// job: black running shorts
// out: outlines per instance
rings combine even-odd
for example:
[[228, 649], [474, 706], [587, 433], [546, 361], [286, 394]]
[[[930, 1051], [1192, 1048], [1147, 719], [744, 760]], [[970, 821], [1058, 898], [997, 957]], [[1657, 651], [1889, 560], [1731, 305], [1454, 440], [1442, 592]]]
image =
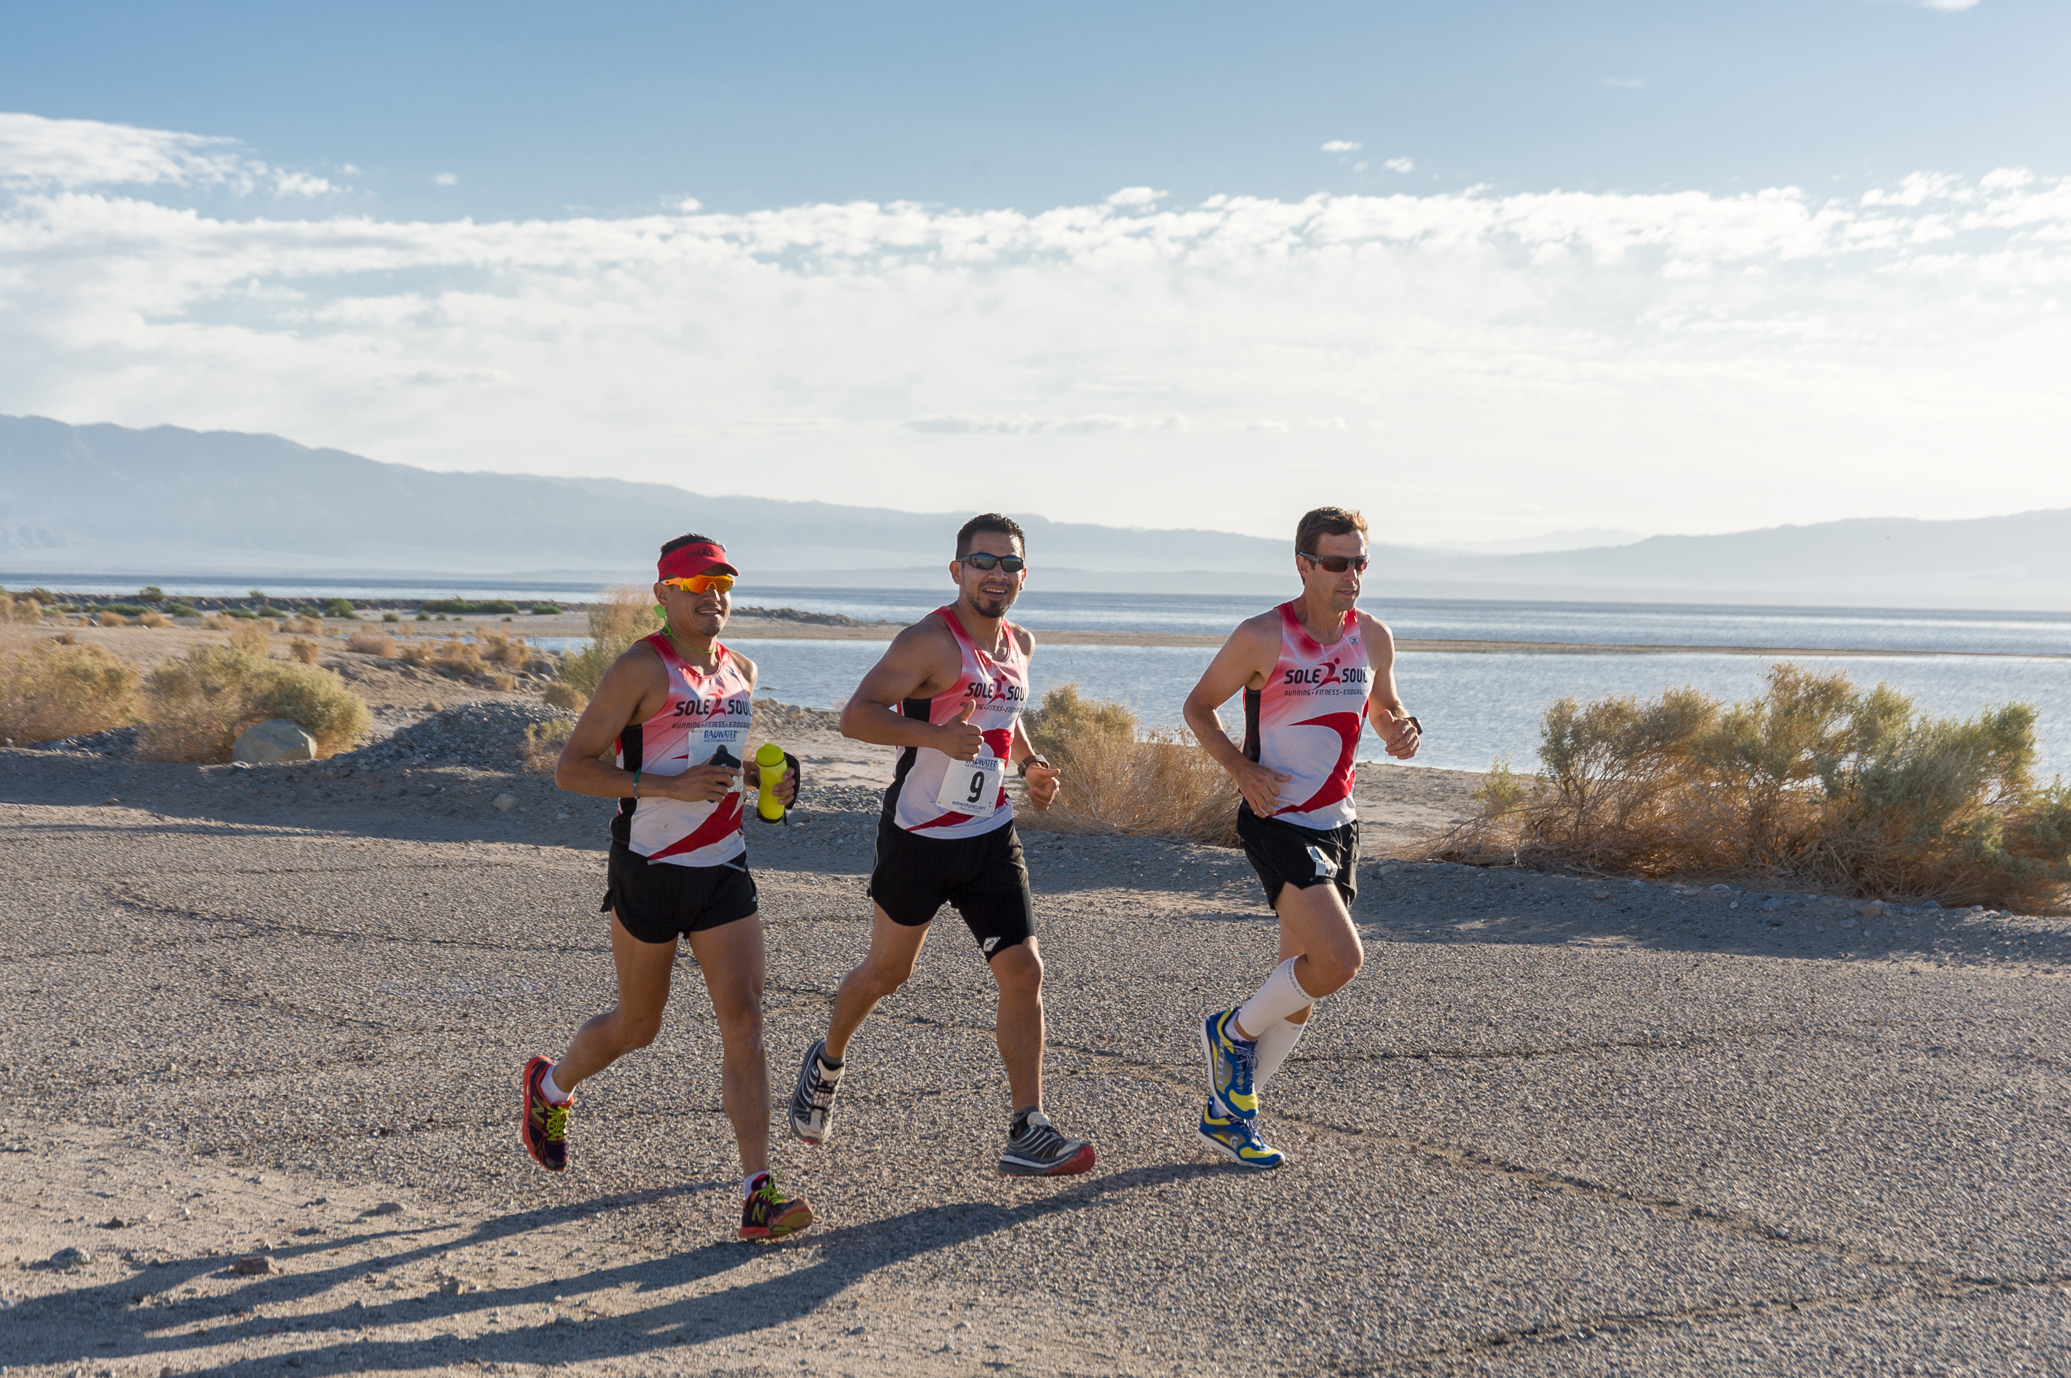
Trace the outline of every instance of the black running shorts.
[[727, 864], [700, 867], [651, 862], [615, 840], [609, 852], [607, 892], [600, 912], [614, 912], [628, 932], [639, 941], [654, 944], [672, 943], [681, 935], [722, 926], [756, 914], [759, 906], [755, 885], [746, 868], [745, 855]]
[[916, 927], [931, 922], [944, 901], [956, 906], [987, 959], [1030, 938], [1034, 933], [1032, 900], [1022, 848], [1011, 821], [974, 837], [942, 839], [900, 829], [889, 816], [881, 816], [874, 867], [868, 894], [898, 925]]
[[1348, 909], [1356, 897], [1356, 868], [1360, 853], [1356, 820], [1329, 830], [1310, 829], [1276, 819], [1261, 819], [1246, 805], [1239, 805], [1237, 824], [1244, 850], [1264, 886], [1269, 906], [1276, 906], [1282, 887], [1291, 885], [1300, 890], [1329, 881], [1334, 884]]

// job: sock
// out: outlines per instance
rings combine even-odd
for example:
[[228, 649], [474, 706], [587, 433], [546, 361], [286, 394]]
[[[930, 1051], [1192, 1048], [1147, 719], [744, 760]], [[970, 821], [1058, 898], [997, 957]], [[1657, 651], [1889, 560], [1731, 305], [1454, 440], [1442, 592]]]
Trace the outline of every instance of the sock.
[[1029, 1118], [1033, 1115], [1041, 1113], [1039, 1106], [1015, 1112], [1010, 1121], [1010, 1138], [1018, 1138], [1025, 1131]]
[[1253, 1074], [1253, 1090], [1261, 1090], [1282, 1065], [1303, 1036], [1313, 1018], [1309, 1022], [1297, 1023], [1283, 1019], [1260, 1034], [1256, 1042], [1256, 1058]]
[[767, 1171], [748, 1174], [743, 1180], [741, 1187], [741, 1199], [744, 1203], [752, 1196], [754, 1192], [768, 1176]]
[[572, 1098], [571, 1093], [563, 1091], [554, 1080], [553, 1069], [550, 1068], [541, 1079], [540, 1086], [541, 1093], [552, 1104], [567, 1104]]
[[[1266, 1029], [1314, 1003], [1315, 999], [1303, 990], [1294, 975], [1294, 967], [1299, 958], [1291, 957], [1277, 966], [1257, 992], [1237, 1010], [1237, 1022], [1255, 1038]], [[1234, 1028], [1230, 1036], [1237, 1036]]]
[[823, 1050], [815, 1057], [823, 1080], [837, 1082], [845, 1065], [844, 1058], [830, 1058]]

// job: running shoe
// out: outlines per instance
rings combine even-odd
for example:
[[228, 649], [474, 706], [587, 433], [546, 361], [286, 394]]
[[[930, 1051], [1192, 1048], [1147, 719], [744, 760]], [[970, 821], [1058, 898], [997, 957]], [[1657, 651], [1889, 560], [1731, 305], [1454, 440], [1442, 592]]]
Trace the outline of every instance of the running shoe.
[[823, 1076], [820, 1060], [824, 1050], [824, 1039], [815, 1042], [807, 1051], [796, 1082], [790, 1108], [791, 1128], [796, 1137], [811, 1145], [823, 1144], [830, 1135], [832, 1106], [840, 1078], [839, 1070], [832, 1079]]
[[566, 1131], [572, 1100], [558, 1104], [549, 1101], [540, 1088], [541, 1081], [554, 1064], [544, 1057], [534, 1056], [526, 1065], [522, 1079], [523, 1111], [521, 1122], [521, 1137], [530, 1156], [543, 1167], [554, 1172], [564, 1170], [567, 1160]]
[[1235, 1117], [1218, 1117], [1214, 1112], [1217, 1107], [1211, 1102], [1204, 1110], [1196, 1133], [1204, 1143], [1244, 1167], [1262, 1170], [1277, 1168], [1287, 1161], [1284, 1154], [1268, 1145], [1259, 1137], [1253, 1120]]
[[1256, 1049], [1255, 1040], [1238, 1039], [1234, 1029], [1237, 1009], [1233, 1008], [1207, 1016], [1198, 1030], [1207, 1067], [1212, 1108], [1225, 1116], [1249, 1120], [1256, 1114], [1257, 1104], [1253, 1083]]
[[805, 1229], [814, 1222], [813, 1212], [807, 1200], [788, 1198], [778, 1187], [774, 1172], [758, 1173], [749, 1195], [743, 1203], [738, 1238], [745, 1241], [781, 1238]]
[[1056, 1130], [1042, 1110], [1033, 1110], [1020, 1120], [1018, 1130], [1010, 1138], [1000, 1163], [1000, 1174], [1012, 1176], [1051, 1176], [1083, 1173], [1095, 1165], [1095, 1147], [1088, 1141], [1068, 1137]]

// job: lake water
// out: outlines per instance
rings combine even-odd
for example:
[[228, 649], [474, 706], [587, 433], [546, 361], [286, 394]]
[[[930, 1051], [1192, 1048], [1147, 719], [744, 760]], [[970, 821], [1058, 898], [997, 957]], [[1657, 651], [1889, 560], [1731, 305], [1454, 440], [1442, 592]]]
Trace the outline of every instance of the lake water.
[[[1693, 685], [1718, 697], [1747, 698], [1760, 691], [1769, 660], [1759, 657], [1697, 653], [1656, 653], [1640, 655], [1407, 652], [1398, 657], [1397, 680], [1404, 702], [1426, 728], [1420, 765], [1481, 771], [1505, 755], [1522, 769], [1534, 765], [1541, 715], [1548, 704], [1565, 695], [1585, 699], [1614, 694], [1656, 695], [1670, 687]], [[1937, 716], [1972, 716], [1988, 706], [2023, 700], [2039, 708], [2040, 776], [2071, 775], [2071, 661], [2015, 657], [1852, 656], [1792, 658], [1800, 666], [1844, 672], [1864, 686], [1882, 681], [1913, 697], [1919, 709]], [[1030, 667], [1035, 695], [1072, 681], [1088, 694], [1126, 702], [1146, 725], [1179, 726], [1179, 706], [1212, 656], [1210, 647], [1039, 646]], [[759, 666], [761, 691], [790, 703], [829, 709], [844, 700], [883, 651], [883, 643], [744, 639], [733, 642]], [[1242, 709], [1234, 702], [1224, 708], [1225, 722], [1238, 728]], [[1361, 757], [1380, 757], [1381, 747], [1369, 731]]]

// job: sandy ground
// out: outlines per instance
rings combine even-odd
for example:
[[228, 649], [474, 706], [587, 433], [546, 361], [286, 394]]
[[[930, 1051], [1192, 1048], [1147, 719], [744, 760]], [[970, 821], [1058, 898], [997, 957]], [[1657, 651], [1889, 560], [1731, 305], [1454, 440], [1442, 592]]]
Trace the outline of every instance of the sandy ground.
[[[2071, 1204], [2063, 1190], [2071, 1080], [2071, 922], [1913, 909], [1861, 922], [1836, 900], [1396, 862], [1380, 856], [1463, 813], [1475, 777], [1381, 766], [1361, 776], [1369, 845], [1356, 908], [1369, 960], [1265, 1096], [1264, 1131], [1293, 1161], [1262, 1176], [1213, 1160], [1190, 1135], [1203, 1095], [1192, 1025], [1271, 968], [1275, 932], [1242, 856], [1209, 848], [1026, 832], [1048, 973], [1050, 1111], [1101, 1151], [1088, 1177], [1032, 1184], [994, 1175], [1008, 1106], [993, 1044], [990, 981], [962, 925], [946, 912], [913, 980], [858, 1035], [829, 1146], [779, 1139], [778, 1168], [821, 1212], [815, 1230], [774, 1247], [732, 1243], [738, 1171], [718, 1099], [716, 1034], [688, 959], [661, 1038], [584, 1086], [566, 1175], [539, 1172], [516, 1141], [517, 1069], [612, 999], [601, 897], [604, 802], [559, 795], [544, 778], [482, 768], [191, 767], [0, 751], [0, 1105], [0, 1360], [10, 1376], [300, 1372], [834, 1374], [1504, 1373], [2050, 1373], [2071, 1371]], [[749, 826], [770, 952], [767, 1041], [779, 1094], [868, 933], [863, 883], [888, 754], [834, 737], [823, 714], [772, 712], [760, 721], [806, 759], [809, 792], [791, 827]]]

